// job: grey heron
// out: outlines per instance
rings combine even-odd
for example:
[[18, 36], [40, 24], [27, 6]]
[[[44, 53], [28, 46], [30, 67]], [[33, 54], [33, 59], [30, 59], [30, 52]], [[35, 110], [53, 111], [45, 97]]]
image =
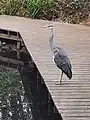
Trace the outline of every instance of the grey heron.
[[61, 85], [63, 74], [64, 72], [68, 78], [71, 79], [72, 77], [72, 68], [71, 63], [69, 59], [67, 54], [66, 53], [63, 48], [59, 47], [57, 47], [54, 43], [53, 38], [54, 40], [54, 36], [53, 25], [49, 24], [51, 25], [41, 26], [44, 28], [50, 28], [51, 32], [51, 35], [49, 41], [50, 47], [53, 54], [54, 60], [58, 68], [61, 69], [62, 73], [61, 72], [60, 83]]

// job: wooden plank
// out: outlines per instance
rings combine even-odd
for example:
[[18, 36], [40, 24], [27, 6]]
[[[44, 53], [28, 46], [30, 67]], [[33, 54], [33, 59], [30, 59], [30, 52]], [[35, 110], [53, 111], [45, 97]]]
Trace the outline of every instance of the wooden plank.
[[24, 65], [24, 63], [20, 61], [8, 58], [7, 58], [0, 56], [0, 61], [7, 62], [8, 64], [11, 63], [17, 65], [25, 66]]
[[[90, 104], [89, 106], [90, 98], [90, 50], [89, 52], [90, 46], [90, 28], [88, 27], [83, 26], [79, 25], [73, 25], [55, 22], [46, 21], [40, 20], [35, 20], [23, 18], [7, 16], [1, 16], [0, 19], [0, 28], [13, 30], [14, 31], [19, 31], [29, 52], [33, 59], [35, 63], [45, 82], [48, 89], [51, 94], [55, 104], [62, 116], [64, 120], [90, 120]], [[55, 44], [64, 48], [67, 52], [72, 64], [73, 69], [73, 75], [72, 80], [67, 79], [66, 75], [63, 77], [63, 81], [62, 85], [56, 85], [55, 83], [59, 82], [60, 77], [60, 73], [61, 73], [56, 66], [53, 61], [53, 57], [49, 46], [49, 40], [48, 42], [50, 32], [46, 29], [42, 29], [41, 26], [45, 25], [51, 23], [54, 25], [55, 37]]]
[[[24, 50], [24, 51], [13, 49], [13, 50], [8, 48], [7, 50], [7, 46], [6, 48], [1, 49], [0, 54], [0, 56], [7, 58], [13, 59], [14, 60], [18, 60], [24, 62], [24, 61], [28, 61], [28, 60], [30, 56], [28, 52]], [[19, 54], [19, 58], [17, 55], [17, 51]]]
[[8, 39], [18, 41], [16, 40], [20, 41], [22, 41], [18, 39], [18, 37], [13, 35], [9, 36], [6, 34], [0, 33], [0, 38]]
[[22, 42], [22, 38], [21, 37], [17, 31], [12, 31], [4, 29], [0, 29], [0, 38], [8, 39], [11, 40], [18, 41]]

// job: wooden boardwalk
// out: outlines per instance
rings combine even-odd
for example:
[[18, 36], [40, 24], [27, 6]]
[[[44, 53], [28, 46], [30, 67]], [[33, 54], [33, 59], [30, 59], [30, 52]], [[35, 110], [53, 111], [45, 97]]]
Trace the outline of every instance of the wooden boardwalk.
[[64, 23], [53, 22], [53, 23], [55, 30], [55, 42], [57, 46], [62, 46], [67, 52], [72, 64], [73, 70], [73, 76], [72, 80], [67, 79], [66, 75], [65, 77], [64, 75], [62, 85], [55, 85], [57, 84], [54, 84], [59, 82], [60, 76], [61, 71], [57, 69], [57, 68], [53, 61], [52, 53], [51, 53], [48, 40], [49, 38], [50, 31], [45, 28], [46, 29], [41, 28], [41, 26], [45, 25], [52, 22], [45, 21], [41, 20], [34, 20], [23, 18], [14, 17], [6, 16], [0, 16], [0, 28], [16, 31], [19, 31], [24, 41], [26, 46], [34, 61], [37, 67], [45, 81], [47, 87], [50, 92], [55, 103], [64, 120], [90, 120], [90, 28], [88, 27], [78, 25], [62, 24]]

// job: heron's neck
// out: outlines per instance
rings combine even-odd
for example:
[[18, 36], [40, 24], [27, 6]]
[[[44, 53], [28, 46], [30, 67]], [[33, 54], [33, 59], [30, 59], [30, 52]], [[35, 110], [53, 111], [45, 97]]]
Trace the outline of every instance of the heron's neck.
[[51, 35], [49, 40], [51, 51], [54, 52], [54, 47], [55, 47], [53, 39], [54, 39], [54, 35], [53, 28], [51, 28]]

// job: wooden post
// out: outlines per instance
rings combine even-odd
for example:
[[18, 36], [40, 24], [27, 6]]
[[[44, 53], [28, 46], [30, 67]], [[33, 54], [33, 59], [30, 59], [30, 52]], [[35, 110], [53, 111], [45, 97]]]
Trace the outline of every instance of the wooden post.
[[17, 58], [20, 59], [20, 50], [19, 52], [20, 48], [20, 41], [17, 41]]

